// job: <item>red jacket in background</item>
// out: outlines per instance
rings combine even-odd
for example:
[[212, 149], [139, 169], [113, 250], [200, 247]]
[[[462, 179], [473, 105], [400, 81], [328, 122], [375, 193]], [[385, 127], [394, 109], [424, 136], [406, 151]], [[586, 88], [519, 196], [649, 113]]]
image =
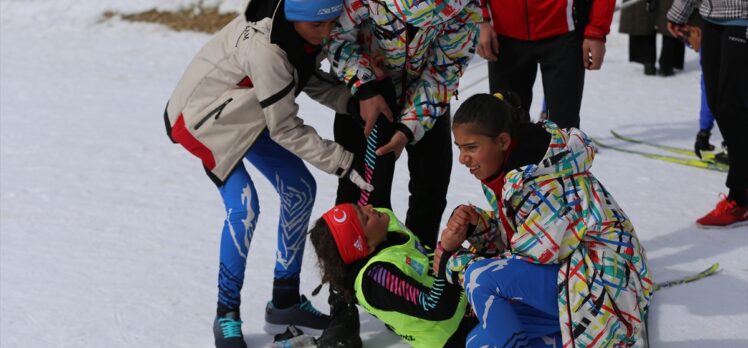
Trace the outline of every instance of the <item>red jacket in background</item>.
[[[520, 40], [533, 41], [556, 36], [567, 33], [576, 29], [576, 25], [573, 18], [574, 6], [582, 6], [585, 1], [563, 0], [480, 0], [483, 11], [484, 21], [492, 19], [494, 29], [498, 35]], [[584, 33], [584, 37], [604, 40], [610, 29], [616, 0], [585, 0], [590, 2], [589, 17]], [[583, 13], [588, 11], [579, 11]]]

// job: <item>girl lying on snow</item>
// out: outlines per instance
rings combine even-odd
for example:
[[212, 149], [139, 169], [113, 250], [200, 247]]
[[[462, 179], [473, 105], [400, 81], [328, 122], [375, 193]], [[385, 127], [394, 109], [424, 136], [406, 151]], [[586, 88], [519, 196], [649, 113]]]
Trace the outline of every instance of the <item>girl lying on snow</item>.
[[[422, 246], [417, 237], [400, 222], [389, 209], [357, 206], [352, 204], [340, 204], [324, 214], [310, 231], [311, 240], [319, 259], [323, 280], [343, 292], [343, 296], [355, 298], [359, 305], [386, 324], [405, 341], [414, 347], [465, 347], [469, 332], [484, 331], [476, 326], [478, 321], [471, 314], [461, 286], [446, 282], [443, 271], [435, 276], [431, 271], [432, 254]], [[546, 347], [554, 343], [561, 344], [556, 320], [555, 337], [539, 337], [530, 343], [531, 347]]]

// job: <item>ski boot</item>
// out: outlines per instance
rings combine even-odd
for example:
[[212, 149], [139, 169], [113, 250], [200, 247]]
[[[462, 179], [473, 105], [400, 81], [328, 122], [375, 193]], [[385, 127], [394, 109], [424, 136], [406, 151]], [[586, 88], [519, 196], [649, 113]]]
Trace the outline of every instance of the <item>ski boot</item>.
[[329, 325], [317, 340], [317, 344], [319, 348], [362, 348], [362, 343], [360, 336], [360, 324], [358, 311], [355, 304], [347, 302], [341, 293], [331, 289], [328, 301], [331, 307], [331, 321]]
[[695, 154], [701, 159], [701, 151], [714, 151], [715, 147], [709, 143], [711, 133], [707, 130], [702, 129], [697, 133], [696, 140], [694, 146]]
[[264, 330], [270, 334], [279, 334], [284, 332], [289, 325], [293, 325], [307, 333], [314, 335], [319, 335], [330, 324], [330, 316], [320, 313], [311, 303], [306, 297], [302, 295], [300, 303], [294, 305], [288, 308], [280, 309], [275, 307], [271, 301], [267, 303], [265, 315], [265, 323]]

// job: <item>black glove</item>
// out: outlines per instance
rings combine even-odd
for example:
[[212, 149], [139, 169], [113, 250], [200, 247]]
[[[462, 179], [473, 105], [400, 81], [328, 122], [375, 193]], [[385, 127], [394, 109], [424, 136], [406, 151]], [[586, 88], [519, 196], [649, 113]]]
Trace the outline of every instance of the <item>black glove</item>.
[[694, 149], [695, 154], [700, 158], [702, 158], [701, 151], [712, 151], [716, 148], [709, 143], [711, 133], [706, 130], [700, 130], [697, 134]]

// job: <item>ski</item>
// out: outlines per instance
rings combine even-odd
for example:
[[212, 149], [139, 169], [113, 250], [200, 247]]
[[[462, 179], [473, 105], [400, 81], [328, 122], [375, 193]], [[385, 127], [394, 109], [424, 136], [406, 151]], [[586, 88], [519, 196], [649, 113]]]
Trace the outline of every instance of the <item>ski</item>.
[[719, 267], [719, 263], [714, 263], [708, 268], [698, 273], [667, 281], [658, 283], [655, 284], [654, 289], [655, 293], [658, 289], [667, 288], [679, 285], [696, 281], [705, 278], [714, 274], [718, 271]]
[[[613, 130], [610, 130], [610, 133], [615, 137], [621, 140], [633, 143], [645, 145], [658, 148], [675, 154], [699, 158], [695, 153], [694, 150], [670, 146], [642, 140], [636, 139], [622, 135]], [[706, 151], [702, 151], [701, 154], [702, 155], [701, 160], [710, 162], [719, 163], [715, 159], [716, 154], [714, 152]]]
[[676, 156], [665, 155], [642, 151], [629, 149], [604, 143], [593, 137], [593, 142], [600, 147], [622, 152], [639, 155], [648, 158], [688, 166], [704, 169], [722, 172], [727, 172], [729, 167], [725, 164], [705, 161], [693, 158], [687, 158]]

